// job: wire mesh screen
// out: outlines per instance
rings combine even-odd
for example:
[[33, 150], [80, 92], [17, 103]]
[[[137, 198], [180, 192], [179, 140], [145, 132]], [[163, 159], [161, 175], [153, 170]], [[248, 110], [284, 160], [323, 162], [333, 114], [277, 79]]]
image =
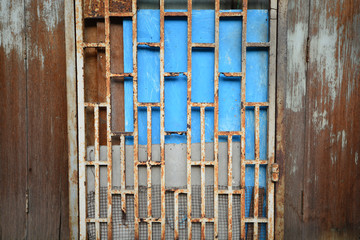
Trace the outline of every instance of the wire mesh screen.
[[[276, 26], [276, 0], [269, 0], [270, 10], [248, 10], [248, 1], [244, 0], [233, 9], [221, 8], [220, 0], [215, 0], [213, 10], [193, 10], [192, 0], [187, 0], [187, 9], [179, 10], [165, 9], [165, 0], [159, 0], [159, 10], [138, 10], [137, 1], [108, 0], [100, 1], [76, 0], [76, 18], [78, 83], [79, 153], [79, 196], [80, 239], [273, 239], [273, 206], [274, 190], [269, 167], [274, 161], [274, 119], [275, 73], [274, 66]], [[172, 144], [182, 144], [184, 151], [179, 151], [176, 161], [166, 156], [166, 147]], [[180, 81], [179, 85], [171, 85], [171, 81]], [[184, 116], [178, 118], [176, 114], [182, 111]], [[170, 50], [179, 51], [169, 56]]]

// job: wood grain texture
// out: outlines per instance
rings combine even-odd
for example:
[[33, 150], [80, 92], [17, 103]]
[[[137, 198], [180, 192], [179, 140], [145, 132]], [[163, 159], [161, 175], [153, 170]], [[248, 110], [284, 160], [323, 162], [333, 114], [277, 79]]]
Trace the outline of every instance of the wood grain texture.
[[29, 171], [28, 176], [29, 204], [27, 239], [69, 239], [68, 214], [68, 174], [67, 127], [66, 80], [65, 41], [64, 2], [53, 0], [26, 0], [25, 5], [27, 16], [27, 54], [28, 58], [27, 83], [28, 93], [27, 97], [28, 107], [28, 159]]
[[25, 35], [23, 34], [25, 30], [25, 22], [24, 5], [22, 0], [15, 0], [13, 1], [3, 1], [0, 5], [0, 161], [1, 165], [0, 170], [0, 239], [24, 239], [26, 235], [26, 204], [25, 200], [26, 190], [27, 169], [26, 112], [26, 74]]

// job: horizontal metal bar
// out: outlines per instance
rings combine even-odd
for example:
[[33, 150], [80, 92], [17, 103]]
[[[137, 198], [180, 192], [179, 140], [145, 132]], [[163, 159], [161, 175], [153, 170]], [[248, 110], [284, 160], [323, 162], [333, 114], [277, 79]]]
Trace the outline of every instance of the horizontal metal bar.
[[219, 75], [224, 75], [226, 77], [243, 77], [244, 74], [241, 72], [220, 72]]
[[211, 166], [215, 165], [215, 161], [191, 161], [191, 165], [194, 166], [204, 166], [202, 165], [207, 166]]
[[111, 136], [133, 136], [133, 132], [113, 132], [112, 131]]
[[164, 76], [166, 77], [170, 77], [175, 76], [183, 75], [187, 76], [187, 72], [164, 72]]
[[219, 131], [218, 134], [220, 136], [240, 136], [244, 134], [242, 131]]
[[117, 74], [111, 73], [110, 76], [111, 78], [118, 77], [133, 77], [133, 73], [123, 73]]
[[185, 131], [167, 131], [166, 130], [165, 135], [185, 135], [188, 133]]
[[159, 103], [145, 103], [137, 102], [136, 105], [138, 107], [160, 107], [161, 104]]
[[241, 17], [243, 16], [243, 12], [219, 12], [219, 17]]
[[186, 17], [188, 16], [188, 12], [164, 12], [164, 16], [167, 17]]
[[269, 105], [269, 103], [267, 102], [245, 102], [244, 105], [246, 107], [268, 107]]
[[238, 190], [218, 190], [218, 194], [228, 195], [229, 194], [244, 194], [244, 189], [240, 189]]
[[195, 223], [204, 222], [214, 222], [214, 218], [191, 218], [191, 222]]
[[195, 48], [214, 48], [215, 46], [215, 44], [213, 43], [192, 43], [192, 47]]
[[146, 46], [159, 48], [160, 47], [160, 43], [145, 42], [138, 42], [138, 44], [137, 42], [138, 46]]
[[268, 160], [246, 160], [245, 159], [244, 164], [248, 165], [252, 165], [257, 164], [264, 165], [268, 164]]
[[111, 17], [132, 17], [134, 16], [132, 12], [110, 12], [109, 15]]
[[107, 166], [108, 164], [108, 162], [106, 161], [85, 161], [85, 165], [88, 166]]
[[155, 166], [161, 166], [162, 163], [161, 162], [151, 161], [145, 161], [147, 162], [143, 161], [145, 162], [138, 162], [134, 164], [137, 166], [148, 166], [146, 165]]
[[82, 47], [85, 48], [105, 48], [106, 46], [106, 44], [104, 43], [82, 43]]
[[108, 219], [106, 218], [97, 218], [99, 219], [91, 218], [86, 218], [86, 222], [89, 223], [96, 223], [103, 222], [107, 222]]
[[270, 42], [247, 42], [246, 45], [248, 47], [270, 47]]
[[138, 218], [137, 221], [139, 222], [154, 223], [154, 222], [157, 223], [161, 223], [161, 218], [152, 218], [148, 217], [150, 218]]
[[85, 102], [84, 105], [86, 107], [108, 107], [108, 104], [103, 102], [104, 103], [97, 103]]
[[135, 190], [118, 189], [117, 189], [115, 190], [111, 190], [111, 194], [116, 195], [122, 194], [133, 195], [135, 194]]
[[245, 218], [245, 222], [248, 223], [266, 223], [268, 222], [268, 218]]
[[214, 103], [203, 103], [191, 102], [190, 105], [192, 107], [213, 107], [215, 106]]

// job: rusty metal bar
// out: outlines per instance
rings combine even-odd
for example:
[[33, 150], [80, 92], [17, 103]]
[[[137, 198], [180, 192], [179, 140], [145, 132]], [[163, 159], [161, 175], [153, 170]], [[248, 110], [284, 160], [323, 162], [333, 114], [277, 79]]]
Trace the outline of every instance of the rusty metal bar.
[[215, 44], [213, 43], [192, 43], [192, 47], [195, 48], [214, 48], [215, 46]]
[[[112, 78], [118, 78], [127, 77], [131, 77], [134, 75], [131, 73], [122, 73], [114, 74], [116, 73], [111, 73], [110, 76]], [[122, 79], [121, 81], [123, 81]]]
[[219, 64], [219, 38], [220, 4], [220, 0], [215, 0], [215, 33], [214, 64], [214, 163], [215, 161], [214, 168], [214, 239], [218, 238], [218, 234], [219, 228], [218, 230], [219, 222], [218, 206], [219, 200], [218, 202], [219, 196], [218, 185], [218, 171], [219, 167], [218, 150], [219, 146], [218, 145], [219, 130], [218, 132], [219, 106], [219, 72], [218, 68]]
[[138, 105], [137, 107], [138, 99], [138, 85], [137, 80], [138, 82], [137, 58], [137, 46], [138, 48], [137, 39], [137, 1], [132, 1], [132, 11], [133, 15], [132, 20], [132, 31], [133, 53], [133, 106], [134, 116], [133, 114], [134, 120], [134, 134], [133, 132], [134, 140], [134, 218], [135, 216], [134, 223], [134, 235], [135, 239], [139, 239], [139, 208], [138, 210], [139, 202], [139, 194], [138, 189], [139, 191], [138, 180], [138, 169], [137, 165], [139, 161], [138, 156]]
[[[151, 165], [148, 163], [151, 161], [152, 155], [152, 114], [151, 107], [148, 106], [147, 109], [147, 160], [146, 164], [147, 170], [147, 212], [148, 218], [152, 218], [152, 195], [151, 188], [152, 190], [151, 173]], [[151, 238], [151, 222], [147, 224], [148, 228], [148, 236], [150, 240]]]
[[99, 42], [101, 43], [81, 43], [80, 46], [82, 46], [84, 48], [105, 48], [105, 45], [107, 44], [103, 43]]
[[222, 75], [221, 74], [227, 77], [243, 77], [243, 73], [241, 72], [221, 72], [218, 74]]
[[269, 16], [270, 14], [270, 32], [269, 63], [269, 102], [270, 104], [268, 110], [268, 150], [267, 183], [267, 218], [268, 216], [267, 233], [268, 239], [274, 239], [274, 188], [274, 184], [271, 179], [271, 166], [275, 161], [275, 124], [276, 120], [275, 115], [276, 90], [275, 92], [276, 84], [276, 49], [277, 41], [276, 43], [277, 27], [277, 0], [271, 0], [270, 3]]
[[[205, 164], [204, 166], [205, 160], [205, 108], [201, 106], [200, 111], [200, 120], [201, 144], [201, 151], [200, 155], [201, 167], [201, 172], [200, 176], [201, 180], [201, 218], [205, 218]], [[205, 224], [202, 220], [201, 223], [201, 235], [203, 239], [205, 236]]]
[[169, 17], [186, 17], [188, 16], [188, 12], [164, 12], [164, 16]]
[[[99, 201], [100, 197], [100, 183], [99, 179], [100, 173], [100, 169], [99, 165], [94, 165], [95, 171], [95, 223], [96, 239], [100, 239], [100, 225], [99, 221], [97, 221], [100, 217]], [[100, 153], [99, 148], [100, 150], [99, 141], [99, 107], [95, 105], [94, 112], [94, 126], [95, 132], [94, 130], [95, 138], [95, 143], [94, 141], [95, 149], [95, 162], [99, 162], [100, 158]]]
[[165, 5], [164, 0], [160, 0], [160, 137], [161, 169], [161, 235], [162, 239], [165, 239], [165, 81], [165, 66], [164, 62], [165, 34]]
[[109, 15], [111, 17], [133, 17], [133, 13], [131, 12], [110, 12]]
[[[245, 189], [245, 172], [246, 167], [245, 162], [245, 114], [246, 110], [244, 104], [242, 104], [246, 102], [246, 46], [247, 19], [247, 12], [248, 0], [243, 0], [242, 23], [242, 35], [241, 66], [243, 77], [242, 75], [241, 87], [241, 130], [243, 133], [241, 136], [241, 182], [240, 184], [242, 189]], [[241, 239], [245, 239], [245, 194], [241, 194], [241, 220], [240, 225]]]
[[[259, 165], [257, 162], [255, 165], [255, 172], [254, 177], [255, 175], [254, 194], [253, 192], [254, 198], [253, 202], [254, 210], [254, 218], [258, 218], [259, 206]], [[260, 152], [259, 147], [260, 143], [259, 122], [259, 106], [255, 106], [255, 160], [258, 161], [260, 160]], [[258, 224], [256, 221], [253, 226], [254, 229], [253, 234], [254, 239], [258, 239]]]
[[223, 12], [219, 12], [219, 16], [222, 17], [241, 17], [243, 16], [243, 12], [225, 12], [221, 11]]
[[228, 140], [227, 144], [228, 152], [228, 188], [229, 192], [228, 197], [228, 238], [231, 239], [232, 239], [232, 197], [232, 136], [230, 136], [232, 135], [228, 136]]
[[270, 43], [268, 42], [247, 42], [246, 45], [248, 47], [255, 47], [259, 48], [270, 47]]
[[192, 110], [191, 103], [191, 94], [192, 72], [192, 42], [192, 0], [188, 0], [187, 3], [188, 8], [187, 12], [189, 13], [187, 19], [187, 136], [187, 192], [188, 190], [187, 199], [187, 218], [188, 234], [187, 239], [190, 240], [192, 239], [191, 208], [191, 191], [192, 193], [191, 184], [191, 108]]
[[[126, 165], [125, 146], [125, 137], [126, 136], [122, 135], [120, 137], [120, 151], [121, 169], [121, 192], [122, 190], [121, 199], [121, 205], [122, 213], [126, 213], [126, 196], [125, 192], [126, 186]], [[113, 191], [112, 193], [114, 193]]]
[[85, 135], [85, 110], [84, 77], [84, 49], [82, 45], [83, 43], [83, 9], [81, 0], [76, 0], [75, 4], [76, 14], [76, 35], [77, 57], [77, 77], [78, 105], [79, 109], [78, 116], [78, 141], [79, 173], [79, 211], [80, 239], [86, 239], [87, 234], [86, 233], [86, 205], [87, 207], [86, 198], [86, 173], [85, 160], [86, 156]]
[[151, 47], [160, 48], [160, 43], [146, 42], [140, 42], [138, 43], [137, 44], [137, 45], [142, 46], [146, 46]]

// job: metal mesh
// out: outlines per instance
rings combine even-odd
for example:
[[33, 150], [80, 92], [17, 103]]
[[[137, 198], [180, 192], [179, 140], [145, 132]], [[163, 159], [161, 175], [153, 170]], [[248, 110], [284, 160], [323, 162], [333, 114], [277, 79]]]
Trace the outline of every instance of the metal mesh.
[[[113, 239], [134, 239], [134, 195], [126, 195], [126, 214], [121, 211], [121, 195], [113, 195], [112, 201], [113, 235]], [[174, 239], [174, 214], [175, 204], [173, 191], [166, 191], [165, 198], [165, 214], [166, 218], [165, 229], [165, 239]], [[228, 239], [228, 195], [224, 194], [219, 194], [219, 239]], [[179, 204], [178, 208], [179, 224], [179, 239], [187, 239], [187, 194], [179, 194]], [[233, 218], [233, 239], [240, 239], [241, 203], [241, 195], [234, 193], [233, 198], [232, 220]], [[192, 185], [192, 218], [201, 217], [201, 185]], [[161, 185], [152, 185], [152, 211], [153, 217], [157, 217], [161, 216]], [[214, 186], [205, 186], [205, 194], [206, 212], [208, 219], [214, 216]], [[147, 218], [147, 187], [139, 186], [139, 211], [140, 217]], [[253, 187], [246, 187], [245, 192], [245, 203], [246, 217], [251, 217], [253, 214]], [[107, 187], [100, 187], [100, 214], [101, 218], [107, 218]], [[266, 200], [265, 189], [259, 187], [259, 217], [265, 217], [266, 213]], [[87, 212], [89, 218], [95, 218], [95, 194], [92, 190], [87, 197]], [[192, 235], [193, 239], [201, 239], [201, 224], [197, 223], [192, 223]], [[158, 223], [152, 223], [152, 237], [155, 239], [161, 239], [161, 225]], [[214, 233], [214, 223], [206, 223], [205, 230], [205, 239], [213, 239]], [[148, 232], [147, 223], [140, 223], [139, 228], [140, 239], [146, 239]], [[88, 239], [96, 239], [95, 232], [95, 223], [87, 223]], [[266, 239], [267, 224], [259, 224], [259, 239]], [[107, 239], [107, 223], [100, 223], [100, 234], [101, 239]], [[253, 239], [253, 224], [246, 224], [246, 239]], [[219, 186], [219, 189], [227, 189], [227, 186]]]

